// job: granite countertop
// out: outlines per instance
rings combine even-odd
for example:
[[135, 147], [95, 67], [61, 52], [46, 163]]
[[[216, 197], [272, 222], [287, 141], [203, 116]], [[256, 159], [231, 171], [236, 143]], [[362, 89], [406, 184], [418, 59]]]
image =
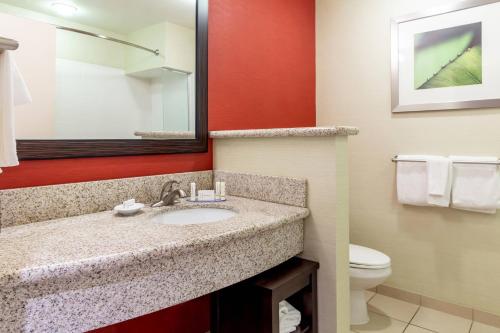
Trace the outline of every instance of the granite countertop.
[[343, 126], [330, 126], [328, 127], [313, 127], [291, 128], [258, 129], [240, 130], [210, 131], [209, 136], [212, 138], [257, 138], [280, 137], [322, 137], [342, 135], [356, 135], [359, 133], [359, 129], [355, 127]]
[[[120, 217], [110, 211], [5, 228], [0, 234], [0, 288], [75, 278], [89, 272], [99, 272], [180, 254], [253, 235], [285, 225], [309, 216], [309, 209], [236, 197], [228, 197], [228, 201], [222, 203], [206, 204], [183, 202], [175, 206], [158, 208], [145, 208], [143, 212], [131, 217]], [[190, 207], [226, 208], [237, 212], [236, 217], [210, 224], [184, 226], [160, 224], [151, 221], [150, 218], [160, 213]]]

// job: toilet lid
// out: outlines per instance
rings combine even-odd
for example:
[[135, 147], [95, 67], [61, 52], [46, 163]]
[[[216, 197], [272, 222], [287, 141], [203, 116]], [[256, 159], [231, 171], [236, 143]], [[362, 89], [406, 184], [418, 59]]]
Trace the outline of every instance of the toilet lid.
[[383, 253], [369, 248], [357, 245], [350, 244], [349, 250], [350, 260], [350, 267], [358, 268], [377, 269], [381, 269], [390, 267], [391, 261], [389, 257]]

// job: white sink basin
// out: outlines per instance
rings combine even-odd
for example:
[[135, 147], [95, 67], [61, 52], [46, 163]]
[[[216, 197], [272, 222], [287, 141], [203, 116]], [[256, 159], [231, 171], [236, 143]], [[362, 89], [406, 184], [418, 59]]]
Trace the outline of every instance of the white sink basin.
[[191, 209], [186, 209], [166, 212], [152, 217], [152, 221], [158, 223], [164, 224], [179, 225], [185, 225], [202, 224], [213, 223], [228, 219], [237, 215], [238, 214], [230, 210], [225, 209], [213, 208], [193, 208]]

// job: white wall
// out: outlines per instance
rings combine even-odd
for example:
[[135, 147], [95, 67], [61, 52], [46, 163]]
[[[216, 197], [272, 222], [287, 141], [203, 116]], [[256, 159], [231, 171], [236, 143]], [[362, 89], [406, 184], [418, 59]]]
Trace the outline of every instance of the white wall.
[[152, 96], [152, 113], [151, 117], [152, 121], [151, 131], [164, 131], [164, 115], [163, 111], [164, 107], [163, 106], [164, 102], [163, 85], [163, 81], [161, 77], [158, 77], [151, 80], [152, 86], [151, 84]]
[[156, 69], [152, 71], [155, 76], [152, 80], [153, 115], [152, 128], [153, 131], [195, 131], [195, 96], [194, 85], [191, 79], [194, 75], [190, 75], [175, 72], [164, 69]]
[[152, 95], [150, 81], [126, 76], [124, 70], [115, 68], [62, 59], [57, 59], [57, 70], [55, 134], [58, 139], [68, 138], [74, 139], [83, 138], [116, 139], [136, 138], [134, 132], [140, 130], [151, 131], [152, 115]]
[[19, 49], [12, 52], [22, 75], [30, 91], [33, 100], [31, 104], [16, 107], [15, 115], [16, 119], [16, 137], [21, 138], [51, 138], [54, 129], [53, 118], [55, 87], [56, 31], [54, 27], [46, 24], [6, 14], [0, 13], [0, 36], [17, 40], [20, 44]]
[[477, 214], [442, 208], [404, 207], [397, 202], [395, 191], [395, 166], [390, 159], [396, 153], [461, 154], [500, 156], [500, 109], [391, 114], [390, 61], [390, 18], [452, 2], [447, 0], [317, 0], [317, 125], [334, 124], [360, 126], [360, 134], [350, 140], [350, 217], [352, 242], [378, 249], [392, 256], [393, 272], [388, 285], [500, 315], [500, 264], [500, 214], [493, 216]]
[[164, 129], [167, 131], [189, 131], [189, 100], [188, 87], [189, 89], [188, 76], [184, 73], [179, 73], [168, 71], [164, 74], [163, 81], [163, 95], [164, 101], [163, 105], [164, 121]]

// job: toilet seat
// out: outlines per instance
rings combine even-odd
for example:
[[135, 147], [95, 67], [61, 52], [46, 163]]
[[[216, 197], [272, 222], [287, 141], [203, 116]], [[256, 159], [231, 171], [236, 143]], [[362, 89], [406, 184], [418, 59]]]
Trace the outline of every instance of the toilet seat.
[[385, 269], [391, 267], [391, 261], [389, 257], [383, 253], [369, 248], [353, 244], [350, 244], [349, 249], [350, 268], [367, 269]]

